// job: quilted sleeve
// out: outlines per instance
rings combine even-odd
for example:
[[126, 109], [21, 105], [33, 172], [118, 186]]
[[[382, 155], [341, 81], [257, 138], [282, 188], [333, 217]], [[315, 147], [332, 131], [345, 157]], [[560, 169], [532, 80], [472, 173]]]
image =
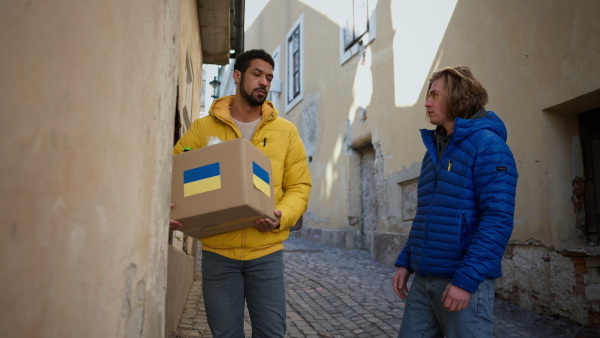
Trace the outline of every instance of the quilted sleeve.
[[286, 228], [292, 227], [307, 209], [310, 192], [312, 185], [304, 146], [297, 131], [296, 127], [292, 125], [289, 135], [290, 139], [289, 146], [284, 162], [284, 167], [282, 187], [284, 193], [282, 198], [275, 207], [282, 212], [281, 224], [280, 229], [274, 231], [282, 230]]
[[403, 267], [407, 269], [410, 273], [413, 273], [413, 270], [411, 269], [410, 262], [410, 248], [407, 244], [400, 252], [394, 265], [397, 267]]
[[518, 175], [512, 152], [502, 138], [490, 132], [481, 135], [473, 170], [473, 183], [478, 205], [479, 217], [477, 226], [468, 248], [458, 269], [453, 276], [452, 283], [457, 286], [472, 293], [476, 292], [479, 285], [489, 276], [496, 274], [500, 275], [500, 265], [503, 254], [513, 229], [516, 188]]

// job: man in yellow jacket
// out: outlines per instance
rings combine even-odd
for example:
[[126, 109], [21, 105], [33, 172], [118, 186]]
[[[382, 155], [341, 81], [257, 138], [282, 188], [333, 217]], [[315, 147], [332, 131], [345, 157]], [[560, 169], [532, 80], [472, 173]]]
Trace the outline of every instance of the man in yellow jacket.
[[[278, 116], [278, 111], [266, 100], [273, 77], [274, 62], [271, 56], [263, 50], [250, 50], [238, 56], [234, 66], [233, 78], [237, 84], [236, 95], [219, 98], [215, 101], [206, 117], [196, 120], [175, 146], [174, 154], [182, 153], [185, 147], [195, 149], [207, 146], [210, 140], [217, 138], [223, 142], [241, 137], [245, 137], [271, 159], [276, 208], [273, 220], [266, 218], [257, 220], [254, 227], [200, 239], [202, 246], [202, 263], [203, 293], [208, 322], [214, 337], [244, 337], [243, 323], [244, 301], [246, 301], [252, 324], [253, 337], [284, 337], [286, 326], [286, 309], [283, 254], [283, 241], [288, 238], [289, 230], [306, 210], [311, 187], [310, 177], [304, 147], [295, 126], [290, 122]], [[171, 221], [172, 226], [181, 226], [179, 222]]]

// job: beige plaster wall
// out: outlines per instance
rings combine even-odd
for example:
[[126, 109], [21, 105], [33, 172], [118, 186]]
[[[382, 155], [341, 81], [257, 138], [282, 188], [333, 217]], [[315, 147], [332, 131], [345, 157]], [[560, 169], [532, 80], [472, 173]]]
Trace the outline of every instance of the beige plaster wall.
[[[583, 95], [600, 87], [599, 79], [589, 75], [600, 68], [596, 55], [600, 46], [593, 43], [600, 28], [592, 17], [599, 12], [598, 3], [586, 1], [556, 2], [549, 3], [540, 1], [500, 3], [490, 2], [458, 1], [434, 59], [430, 73], [445, 66], [464, 64], [471, 67], [475, 75], [488, 90], [491, 99], [486, 108], [496, 111], [507, 125], [509, 136], [508, 142], [516, 158], [520, 175], [517, 197], [516, 219], [513, 240], [525, 241], [531, 238], [557, 247], [582, 246], [576, 235], [571, 202], [571, 137], [577, 135], [576, 116], [558, 117], [569, 121], [555, 124], [555, 129], [546, 128], [548, 119], [554, 119], [542, 111], [553, 105]], [[372, 110], [380, 106], [382, 114], [373, 114], [379, 119], [372, 127], [380, 136], [384, 153], [393, 155], [386, 159], [386, 173], [398, 171], [420, 161], [424, 151], [416, 128], [432, 128], [423, 122], [424, 98], [423, 93], [413, 107], [395, 107], [386, 102], [385, 91], [375, 91], [375, 102], [383, 102], [374, 106]], [[382, 70], [391, 68], [386, 55], [392, 36], [403, 31], [410, 32], [411, 26], [393, 32], [387, 29], [391, 2], [379, 1], [377, 41], [372, 45], [375, 63], [381, 58], [381, 71], [374, 71], [386, 87], [394, 85]], [[414, 83], [422, 87], [421, 93], [425, 92], [428, 79], [423, 77], [423, 83]], [[408, 71], [412, 65], [406, 63], [400, 73]], [[557, 154], [557, 141], [565, 150]], [[418, 49], [411, 52], [418, 56]]]
[[7, 337], [163, 337], [164, 328], [170, 172], [175, 98], [180, 7], [178, 2], [157, 0], [149, 1], [17, 1], [0, 2], [0, 113], [0, 157], [1, 234], [0, 242], [0, 305], [2, 309], [0, 332]]
[[[181, 18], [179, 24], [179, 44], [177, 80], [179, 93], [178, 98], [182, 135], [188, 128], [185, 118], [183, 108], [186, 103], [186, 90], [190, 96], [191, 108], [187, 117], [188, 121], [192, 122], [199, 117], [201, 98], [202, 72], [202, 58], [201, 41], [199, 29], [197, 4], [195, 0], [181, 0]], [[173, 231], [171, 240], [174, 246], [169, 246], [165, 317], [165, 336], [176, 331], [184, 312], [188, 294], [196, 276], [197, 246], [197, 240], [185, 236], [181, 231]], [[186, 52], [189, 56], [194, 74], [192, 83], [186, 83]], [[183, 241], [185, 241], [187, 250], [181, 250], [184, 248]]]
[[[487, 108], [498, 113], [507, 125], [509, 136], [508, 143], [514, 153], [520, 175], [513, 238], [515, 242], [537, 242], [556, 247], [579, 247], [586, 244], [577, 236], [575, 217], [570, 199], [572, 174], [577, 164], [572, 161], [571, 141], [578, 133], [576, 115], [586, 110], [576, 105], [567, 113], [550, 113], [551, 108], [599, 89], [600, 49], [597, 38], [600, 31], [600, 2], [584, 0], [483, 2], [472, 0], [458, 0], [451, 13], [447, 26], [433, 55], [426, 53], [433, 41], [426, 40], [410, 49], [394, 48], [394, 38], [400, 36], [409, 38], [427, 25], [427, 18], [436, 6], [415, 15], [423, 15], [422, 27], [401, 23], [393, 28], [393, 1], [378, 0], [376, 11], [376, 40], [366, 48], [364, 58], [356, 56], [341, 66], [339, 59], [339, 29], [337, 23], [309, 2], [291, 1], [270, 1], [258, 18], [246, 32], [246, 49], [258, 47], [271, 51], [278, 45], [282, 48], [282, 70], [285, 70], [285, 35], [300, 14], [304, 13], [304, 68], [305, 93], [303, 101], [288, 114], [281, 114], [299, 125], [303, 111], [311, 103], [316, 103], [318, 132], [311, 172], [314, 186], [305, 225], [323, 228], [345, 229], [354, 207], [349, 193], [356, 176], [349, 144], [357, 146], [369, 141], [381, 147], [386, 179], [420, 164], [425, 150], [420, 139], [419, 128], [433, 128], [425, 121], [424, 94], [430, 74], [439, 68], [460, 64], [468, 65], [488, 90], [491, 99]], [[416, 60], [431, 58], [430, 72], [413, 81], [421, 93], [414, 104], [396, 105], [395, 77], [410, 73], [413, 63], [396, 64], [394, 58], [396, 53], [406, 53]], [[409, 229], [393, 226], [386, 215], [382, 215], [379, 231], [405, 232]], [[361, 123], [356, 112], [359, 105], [365, 105], [368, 119]], [[588, 98], [590, 110], [599, 101], [596, 93]]]
[[597, 77], [589, 75], [600, 71], [600, 63], [595, 56], [600, 50], [595, 37], [600, 31], [600, 24], [593, 18], [600, 14], [600, 3], [576, 0], [564, 2], [531, 1], [510, 3], [458, 1], [457, 5], [438, 54], [440, 65], [468, 64], [490, 93], [488, 108], [500, 114], [508, 128], [510, 145], [516, 158], [520, 175], [513, 240], [525, 241], [531, 238], [555, 247], [570, 247], [583, 245], [576, 237], [575, 220], [571, 202], [571, 138], [577, 135], [576, 113], [557, 117], [566, 121], [554, 124], [554, 128], [548, 128], [549, 120], [557, 118], [544, 113], [544, 109], [600, 88], [600, 82]]

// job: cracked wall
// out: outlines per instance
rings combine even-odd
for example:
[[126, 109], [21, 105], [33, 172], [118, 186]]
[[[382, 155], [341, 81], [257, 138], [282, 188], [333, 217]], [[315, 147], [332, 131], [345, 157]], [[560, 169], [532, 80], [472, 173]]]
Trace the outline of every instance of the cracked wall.
[[318, 127], [318, 107], [315, 99], [308, 104], [308, 105], [303, 108], [301, 115], [301, 120], [299, 128], [299, 133], [305, 148], [307, 159], [310, 165], [312, 162], [315, 150], [319, 128]]
[[510, 244], [507, 248], [502, 262], [503, 276], [496, 281], [496, 293], [499, 297], [510, 301], [520, 306], [542, 314], [569, 318], [581, 324], [598, 326], [600, 322], [600, 257], [585, 256], [583, 252], [573, 253], [563, 253], [539, 244]]

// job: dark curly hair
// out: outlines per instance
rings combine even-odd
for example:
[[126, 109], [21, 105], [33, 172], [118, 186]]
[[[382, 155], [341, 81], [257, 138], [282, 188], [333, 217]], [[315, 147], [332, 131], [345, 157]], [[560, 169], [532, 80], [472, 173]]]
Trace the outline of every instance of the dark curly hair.
[[450, 116], [466, 119], [471, 117], [487, 104], [488, 100], [488, 95], [486, 89], [482, 86], [480, 82], [475, 79], [468, 67], [464, 66], [457, 66], [453, 67], [447, 67], [434, 73], [431, 77], [427, 91], [427, 99], [433, 82], [438, 79], [444, 78], [444, 89], [446, 93], [446, 103], [447, 111]]
[[242, 53], [238, 56], [234, 65], [234, 70], [237, 70], [244, 74], [251, 64], [252, 60], [259, 59], [263, 60], [271, 65], [274, 70], [275, 66], [274, 61], [270, 54], [269, 54], [262, 49], [253, 49]]

